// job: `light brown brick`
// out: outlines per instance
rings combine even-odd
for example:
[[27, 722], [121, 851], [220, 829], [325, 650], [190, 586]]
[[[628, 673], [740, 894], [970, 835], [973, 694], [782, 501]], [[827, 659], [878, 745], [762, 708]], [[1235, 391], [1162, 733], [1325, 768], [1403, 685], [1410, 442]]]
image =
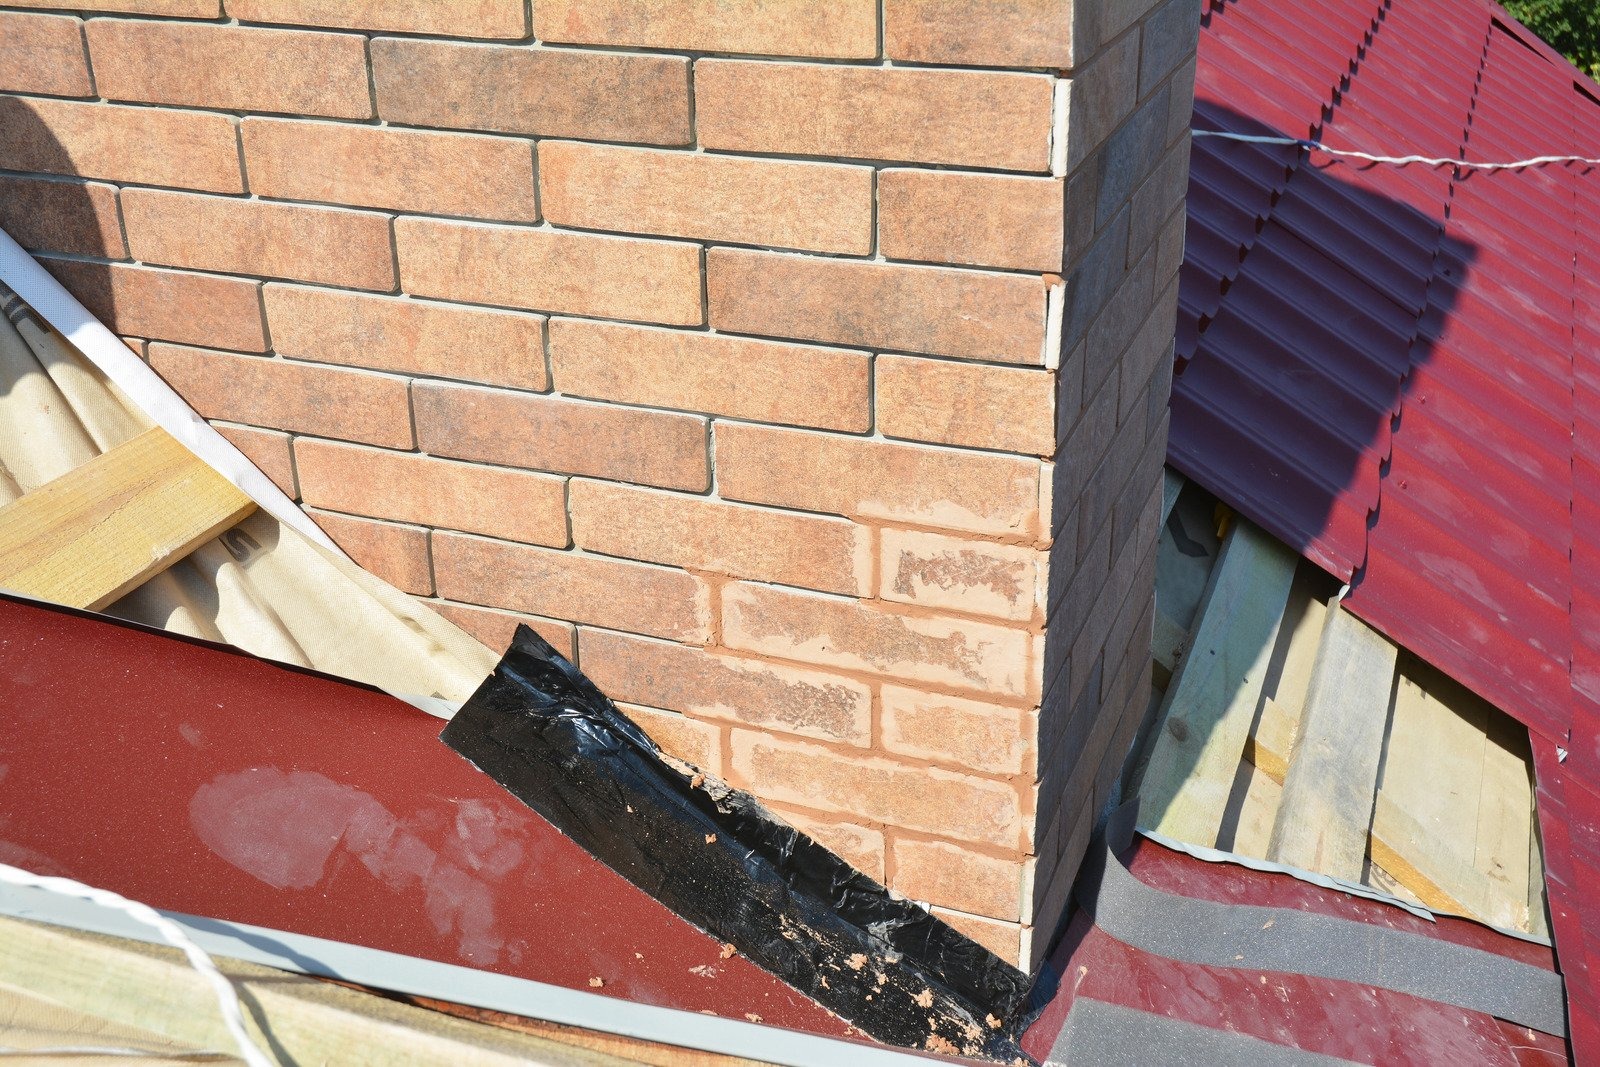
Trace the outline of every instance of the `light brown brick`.
[[876, 406], [878, 430], [884, 435], [947, 444], [1002, 450], [1047, 457], [1053, 454], [1057, 445], [1054, 431], [1055, 375], [1041, 369], [1006, 368], [886, 355], [876, 361]]
[[535, 6], [535, 31], [542, 41], [699, 51], [846, 58], [871, 58], [877, 56], [877, 12], [874, 0], [811, 0], [805, 3], [770, 4], [759, 0], [543, 0]]
[[407, 0], [403, 4], [388, 0], [228, 0], [228, 14], [245, 22], [265, 22], [360, 30], [490, 38], [521, 38], [529, 32], [522, 0]]
[[1049, 169], [1053, 82], [1049, 77], [1028, 74], [719, 60], [700, 60], [695, 69], [696, 124], [701, 146], [712, 149], [931, 163], [1041, 172]]
[[1008, 962], [1018, 962], [1026, 968], [1028, 962], [1020, 960], [1021, 927], [1013, 924], [979, 917], [935, 906], [931, 913]]
[[233, 122], [224, 115], [73, 101], [0, 97], [0, 168], [223, 192], [243, 191]]
[[549, 141], [540, 143], [540, 186], [542, 206], [549, 220], [557, 225], [851, 254], [868, 254], [872, 245], [872, 178], [870, 168]]
[[550, 476], [475, 465], [417, 455], [301, 438], [294, 445], [303, 498], [308, 504], [354, 514], [440, 527], [555, 547], [568, 545], [564, 480]]
[[80, 21], [72, 17], [0, 11], [0, 90], [67, 96], [93, 96], [80, 32]]
[[93, 314], [115, 332], [134, 336], [248, 352], [262, 352], [266, 349], [257, 282], [131, 265], [45, 259], [40, 262]]
[[1073, 0], [884, 0], [884, 34], [886, 55], [891, 59], [912, 62], [982, 66], [1064, 68], [1072, 67], [1072, 28]]
[[606, 554], [839, 593], [868, 594], [871, 558], [868, 530], [847, 520], [811, 516], [629, 486], [577, 480], [572, 483], [570, 503], [574, 541], [579, 547]]
[[376, 577], [405, 592], [425, 596], [433, 592], [428, 549], [428, 532], [420, 528], [313, 510], [309, 512], [317, 523], [352, 560]]
[[352, 35], [203, 24], [95, 18], [86, 25], [89, 48], [99, 94], [109, 99], [222, 109], [352, 118], [372, 116], [363, 39]]
[[105, 12], [112, 12], [171, 17], [216, 18], [221, 14], [221, 0], [28, 0], [28, 7]]
[[665, 752], [690, 765], [715, 773], [721, 762], [721, 742], [720, 731], [717, 727], [688, 718], [680, 714], [631, 704], [623, 704], [619, 707], [631, 719]]
[[734, 583], [723, 589], [723, 641], [732, 648], [936, 685], [1017, 697], [1026, 696], [1032, 690], [1029, 634], [986, 624], [927, 615], [908, 616], [852, 600], [749, 583]]
[[694, 416], [638, 410], [537, 395], [418, 381], [413, 388], [420, 447], [433, 455], [697, 491], [706, 489], [708, 482], [705, 421]]
[[454, 215], [523, 222], [537, 221], [532, 144], [509, 138], [332, 123], [250, 118], [241, 123], [246, 165], [252, 191], [260, 197], [316, 201], [427, 214]]
[[869, 356], [860, 352], [584, 320], [553, 319], [550, 324], [550, 354], [556, 386], [564, 393], [619, 402], [691, 410], [752, 420], [858, 432], [869, 429]]
[[820, 672], [799, 670], [671, 643], [584, 629], [579, 638], [585, 674], [613, 699], [636, 702], [718, 720], [857, 745], [870, 743], [871, 695], [866, 685]]
[[1045, 333], [1046, 287], [1041, 279], [1029, 276], [802, 256], [731, 248], [712, 248], [707, 254], [707, 276], [711, 325], [718, 330], [1017, 363], [1042, 364]]
[[1039, 463], [1019, 458], [721, 422], [715, 430], [719, 492], [726, 498], [816, 511], [994, 534], [1028, 534], [1035, 530], [1038, 507]]
[[391, 289], [395, 281], [387, 217], [376, 213], [131, 188], [122, 193], [123, 216], [131, 254], [147, 262], [206, 270], [253, 274], [374, 289]]
[[989, 615], [1023, 622], [1032, 618], [1040, 599], [1039, 566], [1046, 553], [1037, 549], [956, 538], [924, 532], [889, 529], [881, 533], [881, 597], [888, 600]]
[[148, 357], [152, 366], [203, 416], [390, 447], [410, 448], [412, 441], [405, 380], [370, 373], [213, 352], [167, 344], [151, 344]]
[[888, 258], [1060, 273], [1063, 262], [1065, 187], [1060, 179], [891, 168], [879, 174], [879, 251]]
[[271, 284], [265, 287], [266, 312], [276, 352], [287, 357], [535, 390], [547, 389], [548, 381], [542, 349], [542, 316], [324, 289]]
[[853, 866], [881, 884], [885, 879], [885, 836], [879, 831], [845, 822], [819, 820], [799, 812], [780, 810], [776, 813], [786, 822]]
[[692, 244], [402, 217], [395, 227], [403, 289], [410, 294], [547, 311], [685, 325], [701, 323], [699, 247]]
[[1020, 918], [1023, 861], [995, 858], [948, 842], [899, 839], [892, 843], [895, 871], [892, 888], [912, 899], [997, 919], [1015, 921]]
[[264, 473], [292, 499], [298, 499], [299, 495], [295, 476], [289, 435], [283, 432], [252, 427], [219, 424], [215, 428], [246, 456], [248, 460]]
[[737, 729], [732, 734], [731, 757], [736, 783], [776, 802], [840, 813], [971, 841], [1016, 848], [1023, 830], [1016, 792], [1005, 784], [879, 758], [846, 757], [813, 744], [783, 740]]
[[566, 658], [574, 660], [576, 628], [569, 623], [524, 614], [430, 599], [426, 605], [459, 627], [498, 655], [503, 655], [510, 645], [518, 624], [527, 625]]
[[117, 209], [115, 188], [105, 184], [72, 180], [51, 180], [0, 176], [0, 227], [26, 249], [120, 258], [126, 255]]
[[[983, 772], [1010, 775], [1031, 770], [1036, 718], [1032, 712], [895, 686], [884, 685], [881, 696], [883, 745], [887, 750], [905, 756], [951, 763]], [[942, 901], [956, 907], [963, 906], [953, 901]]]
[[682, 57], [377, 38], [370, 47], [380, 115], [390, 123], [651, 144], [680, 145], [691, 143], [688, 60]]
[[441, 531], [433, 536], [435, 575], [441, 597], [676, 640], [704, 642], [710, 635], [710, 592], [704, 582], [682, 571], [543, 548], [536, 548]]

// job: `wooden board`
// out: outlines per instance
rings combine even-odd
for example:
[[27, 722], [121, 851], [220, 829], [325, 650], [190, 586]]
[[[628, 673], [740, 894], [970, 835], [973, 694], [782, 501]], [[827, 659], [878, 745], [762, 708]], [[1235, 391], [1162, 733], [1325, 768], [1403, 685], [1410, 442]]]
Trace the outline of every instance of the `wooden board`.
[[254, 512], [254, 502], [163, 430], [155, 427], [0, 508], [0, 587], [69, 606], [94, 610], [110, 604]]

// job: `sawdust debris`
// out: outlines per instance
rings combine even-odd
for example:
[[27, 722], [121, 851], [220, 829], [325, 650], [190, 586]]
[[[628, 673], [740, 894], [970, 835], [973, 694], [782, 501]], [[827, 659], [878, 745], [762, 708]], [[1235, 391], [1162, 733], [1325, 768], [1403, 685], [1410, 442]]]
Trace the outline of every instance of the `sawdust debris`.
[[736, 947], [730, 943], [725, 943], [721, 946], [720, 957], [725, 960], [731, 958], [737, 951]]
[[715, 843], [717, 839], [717, 835], [714, 833], [706, 834], [704, 838], [705, 843], [709, 845]]
[[933, 996], [930, 989], [925, 988], [913, 997], [914, 1002], [919, 1006], [923, 1008], [931, 1008], [933, 1004]]
[[865, 967], [868, 959], [866, 955], [861, 953], [856, 953], [847, 958], [847, 964], [852, 970], [859, 971]]
[[587, 980], [590, 987], [599, 988], [605, 985], [603, 978], [599, 977], [592, 977]]
[[953, 1043], [937, 1034], [930, 1034], [926, 1043], [926, 1048], [931, 1051], [947, 1055], [957, 1055], [962, 1051]]
[[763, 1018], [758, 1013], [748, 1012], [744, 1014], [748, 1020], [754, 1023], [759, 1023], [763, 1022]]

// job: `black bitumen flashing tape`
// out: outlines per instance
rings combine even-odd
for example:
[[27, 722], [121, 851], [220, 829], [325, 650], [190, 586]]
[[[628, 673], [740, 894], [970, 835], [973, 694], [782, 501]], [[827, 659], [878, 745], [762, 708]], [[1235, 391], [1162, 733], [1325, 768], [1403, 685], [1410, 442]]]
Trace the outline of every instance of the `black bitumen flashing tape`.
[[1382, 988], [1486, 1014], [1556, 1036], [1566, 1036], [1563, 980], [1559, 974], [1493, 953], [1426, 936], [1319, 913], [1279, 907], [1229, 904], [1180, 895], [1148, 886], [1125, 867], [1116, 853], [1130, 842], [1137, 815], [1136, 799], [1112, 814], [1098, 848], [1091, 849], [1078, 885], [1079, 899], [1103, 931], [1136, 949], [1175, 960], [1218, 967], [1291, 973]]
[[686, 920], [717, 937], [872, 1037], [903, 1046], [1010, 1061], [1025, 1059], [1015, 1038], [1030, 984], [1027, 976], [912, 902], [893, 897], [885, 888], [766, 811], [752, 796], [677, 767], [577, 669], [527, 627], [520, 625], [508, 653], [444, 730], [441, 739], [604, 863]]

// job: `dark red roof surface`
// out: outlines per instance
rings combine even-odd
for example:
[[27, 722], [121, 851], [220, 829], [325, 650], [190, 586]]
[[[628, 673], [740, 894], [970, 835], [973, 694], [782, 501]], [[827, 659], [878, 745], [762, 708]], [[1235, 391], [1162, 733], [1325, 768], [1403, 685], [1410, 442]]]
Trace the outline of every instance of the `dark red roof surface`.
[[[1559, 956], [1569, 973], [1600, 948], [1600, 880], [1600, 813], [1600, 168], [1570, 163], [1503, 172], [1360, 163], [1320, 153], [1201, 137], [1194, 142], [1169, 458], [1173, 465], [1352, 586], [1346, 605], [1371, 624], [1524, 722], [1534, 733]], [[1473, 0], [1209, 0], [1201, 32], [1196, 128], [1313, 139], [1333, 148], [1489, 162], [1553, 155], [1600, 156], [1600, 90], [1492, 3]], [[1600, 1056], [1600, 1002], [1574, 981], [1574, 1013], [1588, 1016], [1590, 1054]]]

